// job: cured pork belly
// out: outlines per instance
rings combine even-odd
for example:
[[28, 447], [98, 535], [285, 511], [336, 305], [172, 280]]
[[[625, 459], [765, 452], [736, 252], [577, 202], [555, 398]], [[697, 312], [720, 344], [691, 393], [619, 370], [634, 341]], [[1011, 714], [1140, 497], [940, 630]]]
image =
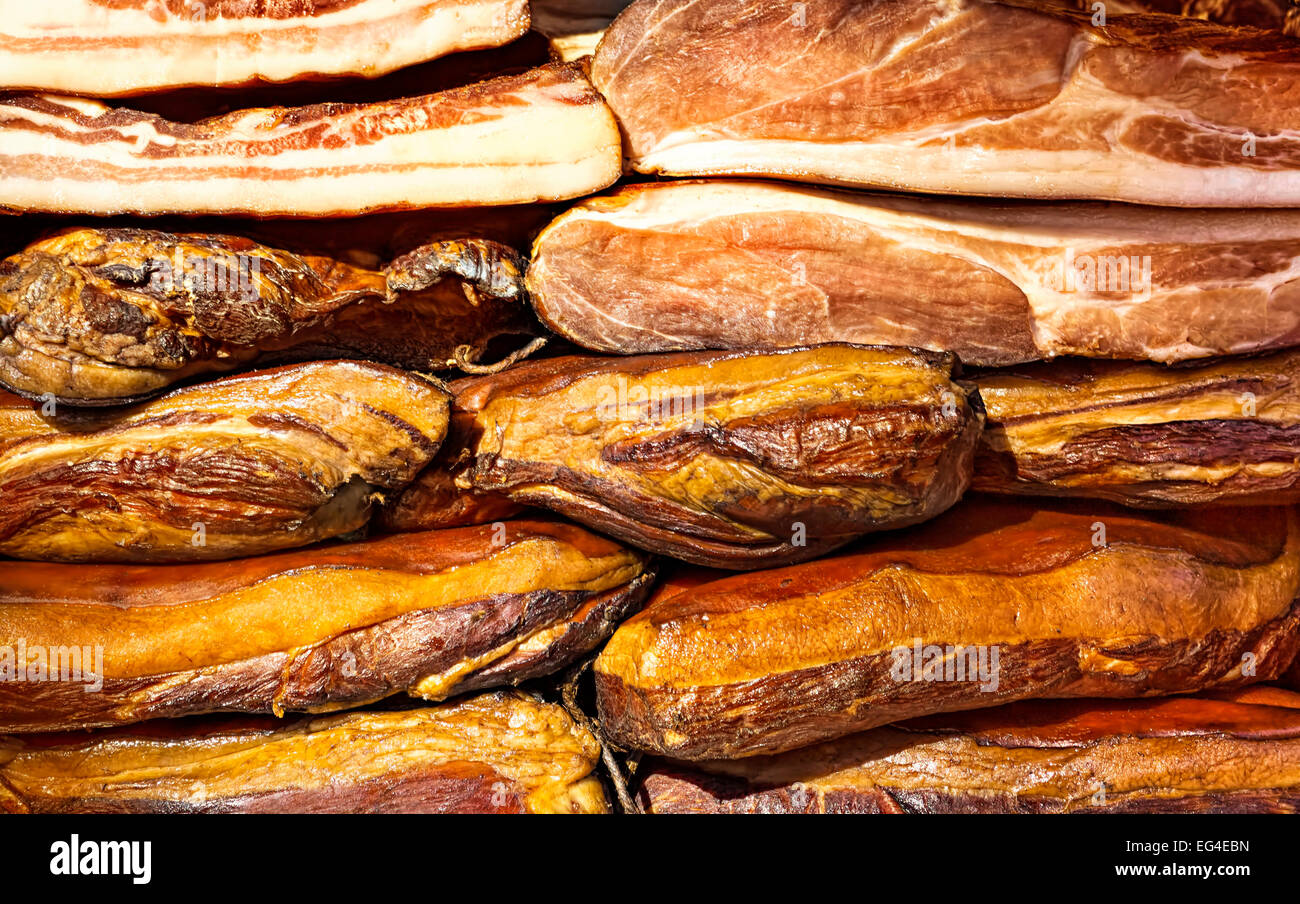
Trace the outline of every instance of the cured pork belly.
[[1097, 497], [1139, 507], [1221, 504], [1282, 504], [1300, 501], [1300, 352], [1292, 351], [1259, 358], [1234, 358], [1199, 367], [1179, 368], [1100, 362], [1063, 361], [982, 375], [975, 378], [989, 415], [976, 461], [975, 488], [992, 492], [1037, 495]]
[[75, 98], [40, 95], [0, 96], [0, 204], [16, 210], [74, 213], [166, 213], [337, 216], [382, 210], [443, 206], [508, 204], [571, 198], [606, 187], [621, 174], [620, 137], [611, 112], [578, 67], [550, 63], [533, 70], [435, 94], [368, 104], [323, 104], [298, 108], [249, 109], [191, 124]]
[[389, 712], [357, 712], [282, 722], [268, 717], [214, 718], [144, 725], [110, 732], [0, 738], [0, 813], [603, 813], [609, 811], [600, 781], [593, 773], [601, 753], [597, 741], [560, 707], [513, 692], [487, 694], [435, 707]]
[[1250, 688], [1233, 699], [1183, 698], [1137, 701], [1080, 701], [1012, 704], [988, 710], [943, 715], [900, 723], [782, 755], [687, 765], [661, 761], [641, 770], [640, 799], [650, 813], [1300, 813], [1300, 694], [1269, 688]]
[[8, 3], [0, 30], [0, 86], [83, 95], [112, 96], [187, 86], [218, 86], [322, 76], [373, 76], [458, 51], [499, 46], [522, 36], [529, 26], [528, 0], [203, 0], [45, 0]]
[[[517, 503], [548, 508], [641, 548], [707, 566], [744, 569], [808, 560], [870, 532], [915, 524], [951, 507], [966, 488], [983, 415], [977, 395], [951, 379], [952, 357], [906, 349], [824, 345], [765, 353], [694, 353], [616, 358], [566, 357], [531, 361], [491, 376], [465, 378], [451, 385], [458, 411], [456, 433], [470, 453], [455, 482], [463, 490], [502, 495]], [[417, 489], [413, 515], [447, 508], [435, 485]]]
[[[20, 641], [27, 661], [11, 662], [0, 688], [0, 732], [58, 731], [220, 711], [275, 713], [334, 709], [369, 703], [402, 692], [436, 701], [462, 692], [510, 684], [552, 673], [593, 648], [643, 602], [653, 578], [644, 556], [570, 524], [520, 520], [503, 524], [409, 534], [224, 562], [146, 566], [0, 562], [0, 631], [13, 657]], [[46, 671], [55, 672], [54, 651], [78, 652], [82, 675], [43, 681], [34, 657], [44, 656]]]
[[1001, 197], [1103, 199], [1177, 206], [1300, 206], [1300, 59], [1291, 38], [1164, 16], [1117, 16], [1100, 29], [1085, 14], [1063, 8], [1052, 14], [984, 0], [831, 0], [794, 6], [782, 0], [636, 0], [607, 31], [594, 60], [591, 76], [625, 128], [631, 165], [639, 172], [681, 175], [771, 175], [816, 182]]
[[1036, 698], [1137, 698], [1235, 687], [1274, 679], [1287, 669], [1300, 646], [1300, 516], [1293, 507], [1196, 509], [1155, 516], [1096, 502], [1066, 506], [976, 496], [913, 531], [877, 537], [858, 550], [795, 566], [723, 577], [690, 575], [661, 585], [643, 610], [619, 627], [594, 663], [601, 726], [618, 745], [687, 760], [741, 757], [789, 750], [903, 719]]
[[955, 352], [968, 365], [1001, 365], [1066, 355], [1174, 361], [1300, 345], [1300, 211], [1187, 211], [1121, 205], [959, 201], [841, 192], [735, 180], [630, 186], [581, 202], [542, 231], [535, 243], [527, 281], [537, 314], [553, 330], [588, 349], [623, 354], [711, 348], [769, 348], [831, 341], [914, 346]]
[[334, 361], [298, 365], [221, 379], [172, 391], [156, 399], [127, 408], [74, 409], [0, 393], [0, 554], [19, 558], [64, 561], [166, 562], [233, 558], [310, 544], [363, 528], [380, 493], [405, 486], [433, 457], [447, 429], [447, 393], [421, 377], [378, 364]]
[[378, 272], [322, 257], [293, 255], [234, 236], [173, 234], [139, 229], [78, 229], [41, 241], [0, 263], [0, 384], [29, 397], [51, 396], [69, 404], [99, 404], [137, 399], [196, 374], [226, 371], [273, 359], [361, 358], [423, 371], [438, 371], [477, 360], [494, 337], [528, 332], [520, 256], [500, 244], [475, 240], [439, 242], [416, 249]]

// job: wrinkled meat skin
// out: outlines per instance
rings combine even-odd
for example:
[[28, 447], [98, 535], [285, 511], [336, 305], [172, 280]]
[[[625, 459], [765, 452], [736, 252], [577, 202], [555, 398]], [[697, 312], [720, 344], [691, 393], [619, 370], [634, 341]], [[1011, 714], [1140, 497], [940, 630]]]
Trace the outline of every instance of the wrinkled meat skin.
[[77, 409], [33, 403], [0, 393], [0, 546], [0, 553], [18, 558], [72, 561], [166, 562], [233, 558], [304, 545], [363, 528], [379, 492], [403, 488], [434, 456], [447, 428], [447, 394], [423, 378], [382, 365], [338, 361], [296, 365], [231, 377], [173, 391], [151, 401], [124, 408]]
[[1132, 506], [1161, 508], [1191, 505], [1276, 505], [1300, 501], [1300, 387], [1295, 380], [1300, 354], [1294, 351], [1253, 358], [1234, 358], [1208, 365], [1180, 368], [1074, 361], [991, 372], [976, 378], [989, 414], [976, 462], [975, 489], [999, 493], [1102, 498]]
[[871, 531], [901, 527], [923, 520], [951, 506], [965, 489], [972, 449], [983, 420], [977, 397], [950, 379], [952, 359], [912, 350], [828, 345], [766, 353], [695, 353], [615, 359], [559, 358], [526, 363], [494, 376], [465, 379], [452, 384], [456, 407], [474, 418], [465, 435], [473, 458], [456, 479], [460, 489], [504, 495], [517, 503], [548, 508], [645, 549], [705, 565], [743, 569], [807, 560]]
[[427, 372], [448, 369], [461, 345], [472, 362], [498, 336], [530, 330], [523, 311], [522, 259], [509, 248], [483, 240], [443, 241], [416, 248], [377, 273], [324, 257], [293, 255], [234, 236], [173, 234], [133, 229], [82, 229], [39, 242], [0, 263], [0, 384], [31, 398], [50, 397], [71, 404], [115, 404], [137, 400], [187, 377], [280, 360], [357, 357]]

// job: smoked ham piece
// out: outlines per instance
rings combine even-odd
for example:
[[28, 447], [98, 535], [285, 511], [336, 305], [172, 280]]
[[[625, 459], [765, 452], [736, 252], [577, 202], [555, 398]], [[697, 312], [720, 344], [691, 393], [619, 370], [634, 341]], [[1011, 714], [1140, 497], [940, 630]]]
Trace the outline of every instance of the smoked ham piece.
[[518, 503], [548, 508], [643, 549], [714, 567], [742, 569], [807, 560], [871, 531], [905, 526], [929, 518], [953, 505], [967, 486], [973, 449], [983, 420], [977, 397], [951, 379], [952, 357], [905, 349], [827, 345], [765, 353], [715, 352], [617, 358], [569, 357], [531, 361], [492, 376], [466, 378], [451, 385], [457, 409], [473, 418], [464, 435], [471, 457], [456, 483], [463, 489], [500, 494]]
[[233, 558], [308, 544], [361, 529], [381, 492], [402, 488], [433, 458], [447, 426], [447, 393], [423, 378], [382, 365], [353, 362], [319, 362], [257, 372], [172, 391], [156, 399], [123, 409], [76, 409], [0, 393], [0, 554], [18, 558], [69, 561], [163, 562]]
[[1300, 813], [1300, 694], [1269, 688], [1265, 693], [1228, 700], [1195, 697], [1134, 701], [1067, 701], [1015, 703], [992, 709], [935, 716], [896, 724], [780, 755], [696, 764], [654, 763], [639, 782], [643, 807], [656, 813]]
[[994, 197], [1102, 199], [1175, 206], [1300, 207], [1300, 61], [1292, 39], [1279, 34], [1165, 16], [1114, 16], [1104, 28], [1091, 25], [1090, 15], [1064, 6], [1048, 13], [987, 0], [828, 0], [796, 6], [782, 0], [637, 0], [609, 27], [593, 61], [592, 80], [620, 118], [635, 171], [676, 175], [768, 175], [815, 182]]
[[[402, 535], [227, 562], [142, 566], [0, 562], [0, 636], [12, 661], [0, 656], [0, 732], [56, 731], [220, 711], [271, 713], [333, 709], [369, 703], [402, 691], [436, 701], [457, 693], [519, 682], [555, 671], [594, 647], [643, 602], [652, 577], [644, 556], [569, 524], [526, 521]], [[82, 673], [71, 680], [57, 662], [76, 653]]]
[[49, 396], [76, 405], [113, 403], [140, 398], [193, 375], [233, 369], [279, 358], [363, 358], [422, 371], [438, 371], [476, 360], [495, 337], [527, 332], [521, 258], [505, 245], [476, 240], [438, 242], [412, 250], [379, 273], [323, 257], [293, 255], [233, 236], [173, 234], [139, 229], [78, 229], [39, 242], [0, 263], [0, 384], [29, 397]]
[[860, 549], [791, 568], [665, 583], [641, 611], [617, 630], [594, 664], [601, 725], [619, 746], [687, 760], [734, 758], [790, 750], [899, 720], [1036, 698], [1133, 698], [1183, 693], [1271, 680], [1286, 670], [1300, 647], [1300, 517], [1293, 507], [1198, 509], [1155, 517], [1100, 503], [1060, 506], [976, 496], [915, 530], [874, 538]]
[[454, 52], [502, 45], [525, 34], [530, 24], [527, 0], [271, 0], [257, 3], [241, 0], [50, 0], [7, 4], [0, 28], [0, 86], [83, 95], [111, 96], [186, 86], [220, 86], [321, 76], [373, 76]]
[[0, 205], [16, 210], [68, 213], [160, 213], [340, 216], [383, 210], [444, 206], [509, 204], [577, 197], [610, 185], [620, 174], [620, 138], [611, 112], [580, 70], [573, 65], [550, 64], [533, 70], [435, 94], [364, 104], [320, 104], [307, 107], [248, 109], [191, 124], [77, 98], [23, 94], [0, 97]]
[[103, 733], [0, 738], [0, 813], [605, 813], [608, 808], [599, 779], [593, 773], [600, 754], [598, 742], [560, 707], [513, 692], [499, 692], [437, 706], [400, 711], [365, 711], [282, 722], [268, 717], [235, 717], [159, 722]]
[[1225, 504], [1279, 504], [1300, 502], [1300, 350], [1260, 357], [1234, 358], [1195, 367], [1166, 368], [1156, 365], [1070, 360], [993, 372], [975, 378], [989, 415], [976, 461], [974, 488], [998, 493], [1095, 497], [1141, 507]]
[[528, 280], [534, 308], [550, 329], [589, 349], [622, 354], [709, 348], [767, 348], [832, 341], [915, 346], [956, 352], [967, 365], [1001, 365], [1066, 355], [1174, 361], [1300, 345], [1300, 211], [1188, 211], [1115, 205], [970, 202], [829, 191], [750, 181], [688, 181], [630, 186], [580, 203], [547, 226], [535, 242]]

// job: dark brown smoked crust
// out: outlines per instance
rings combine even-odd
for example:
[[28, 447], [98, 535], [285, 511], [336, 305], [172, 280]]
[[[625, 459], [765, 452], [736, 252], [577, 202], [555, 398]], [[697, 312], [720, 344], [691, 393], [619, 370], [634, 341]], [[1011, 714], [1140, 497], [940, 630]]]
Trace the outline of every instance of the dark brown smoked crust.
[[[1136, 675], [1084, 673], [1079, 666], [1081, 644], [1076, 639], [1000, 646], [999, 691], [983, 694], [975, 682], [898, 682], [891, 677], [891, 652], [771, 676], [746, 683], [684, 688], [629, 687], [613, 676], [595, 671], [599, 716], [613, 740], [625, 747], [691, 760], [719, 756], [723, 750], [743, 751], [743, 756], [794, 749], [880, 725], [937, 712], [992, 706], [1019, 700], [1059, 697], [1130, 697], [1202, 690], [1206, 676], [1223, 674], [1241, 662], [1244, 652], [1264, 650], [1256, 680], [1270, 680], [1282, 673], [1278, 661], [1289, 662], [1300, 649], [1300, 601], [1285, 616], [1248, 633], [1215, 632], [1197, 640], [1163, 644], [1151, 638], [1135, 646], [1101, 646], [1102, 651], [1138, 665]], [[666, 731], [686, 737], [683, 743], [667, 743]], [[943, 641], [927, 639], [927, 644], [962, 644], [960, 638]]]
[[[984, 414], [977, 392], [951, 379], [952, 355], [839, 343], [760, 352], [689, 352], [621, 358], [566, 357], [529, 362], [497, 375], [454, 382], [455, 407], [472, 418], [461, 434], [473, 456], [456, 482], [462, 489], [503, 495], [521, 504], [549, 508], [641, 548], [710, 567], [744, 569], [806, 561], [869, 532], [917, 524], [950, 506], [964, 489]], [[544, 440], [532, 441], [532, 434], [574, 437], [563, 454]], [[725, 405], [735, 395], [745, 396], [746, 413], [730, 416]], [[686, 403], [656, 395], [672, 391], [689, 400], [693, 418], [684, 413]], [[690, 464], [691, 492], [674, 484]], [[613, 403], [614, 396], [633, 398], [638, 392], [655, 401]], [[864, 375], [876, 375], [875, 393], [864, 390]], [[798, 395], [785, 384], [798, 378], [807, 389]], [[561, 395], [575, 387], [579, 402]]]
[[333, 814], [361, 813], [374, 814], [435, 813], [527, 813], [519, 788], [512, 780], [478, 764], [442, 764], [389, 776], [333, 783], [325, 788], [276, 790], [201, 801], [142, 798], [89, 797], [53, 801], [34, 811], [45, 814], [272, 814], [276, 813]]
[[[494, 658], [428, 693], [433, 700], [467, 690], [517, 684], [558, 670], [597, 645], [646, 600], [655, 574], [647, 566], [627, 582], [603, 591], [548, 589], [465, 598], [449, 605], [415, 610], [287, 649], [230, 661], [217, 651], [194, 650], [195, 668], [133, 677], [111, 677], [132, 668], [129, 651], [142, 645], [131, 633], [148, 630], [151, 616], [162, 626], [187, 618], [186, 603], [255, 589], [270, 577], [331, 576], [341, 592], [375, 570], [423, 575], [448, 573], [499, 551], [490, 527], [471, 528], [391, 537], [231, 563], [176, 567], [64, 566], [65, 584], [52, 573], [58, 566], [0, 562], [0, 633], [45, 632], [41, 624], [25, 622], [26, 608], [61, 604], [73, 614], [78, 606], [111, 606], [121, 611], [123, 637], [99, 636], [106, 673], [101, 690], [88, 694], [83, 681], [0, 682], [0, 732], [58, 731], [76, 727], [101, 727], [157, 718], [226, 711], [277, 714], [368, 703], [409, 689], [414, 694], [422, 677], [441, 674], [539, 632], [553, 632], [541, 647]], [[509, 524], [511, 543], [548, 541], [553, 552], [563, 545], [607, 557], [619, 547], [570, 525], [520, 520]], [[194, 581], [178, 583], [188, 573]]]
[[[637, 797], [649, 813], [826, 813], [1295, 812], [1300, 805], [1300, 695], [1274, 688], [1253, 688], [1210, 696], [1121, 701], [1083, 700], [1014, 703], [996, 708], [937, 715], [901, 723], [804, 750], [732, 763], [690, 764], [653, 759], [642, 767]], [[1266, 765], [1278, 787], [1259, 787], [1248, 771], [1233, 770], [1237, 762]], [[1198, 763], [1205, 765], [1200, 788], [1193, 782]], [[1097, 787], [1111, 787], [1112, 793], [1096, 795]], [[1078, 768], [1062, 768], [1077, 759]], [[1162, 749], [1169, 760], [1152, 753]]]

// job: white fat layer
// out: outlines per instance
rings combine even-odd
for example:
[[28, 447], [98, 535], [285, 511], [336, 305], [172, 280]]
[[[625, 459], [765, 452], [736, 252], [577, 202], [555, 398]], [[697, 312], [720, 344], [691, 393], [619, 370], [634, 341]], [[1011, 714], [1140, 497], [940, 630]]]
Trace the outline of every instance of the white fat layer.
[[[136, 9], [114, 9], [86, 0], [52, 0], [48, 2], [7, 4], [0, 28], [0, 85], [87, 94], [110, 95], [189, 85], [237, 84], [255, 79], [282, 81], [312, 73], [377, 75], [460, 50], [500, 45], [522, 34], [527, 22], [525, 0], [489, 0], [461, 5], [428, 0], [369, 0], [319, 15], [283, 19], [202, 17], [202, 5], [194, 1], [173, 15], [157, 0]], [[23, 39], [63, 39], [54, 45], [22, 46]]]
[[[407, 122], [397, 123], [403, 132], [339, 148], [293, 148], [265, 155], [249, 154], [249, 146], [294, 131], [271, 124], [265, 111], [250, 111], [233, 125], [227, 140], [190, 144], [191, 156], [152, 160], [142, 153], [151, 145], [172, 146], [178, 143], [147, 122], [113, 130], [112, 137], [81, 146], [43, 130], [91, 131], [60, 116], [0, 106], [4, 153], [0, 158], [0, 174], [6, 173], [5, 157], [48, 159], [48, 170], [38, 177], [0, 176], [0, 192], [7, 204], [26, 209], [96, 212], [248, 212], [264, 214], [324, 214], [390, 207], [520, 203], [571, 198], [603, 188], [619, 176], [622, 144], [608, 109], [599, 103], [571, 104], [538, 90], [513, 95], [525, 103], [483, 107], [487, 118], [476, 122], [474, 109], [453, 125], [435, 127], [423, 107], [407, 110]], [[363, 108], [331, 123], [339, 135], [367, 112]], [[36, 130], [14, 129], [16, 120], [33, 124]], [[123, 180], [121, 170], [140, 181]]]

